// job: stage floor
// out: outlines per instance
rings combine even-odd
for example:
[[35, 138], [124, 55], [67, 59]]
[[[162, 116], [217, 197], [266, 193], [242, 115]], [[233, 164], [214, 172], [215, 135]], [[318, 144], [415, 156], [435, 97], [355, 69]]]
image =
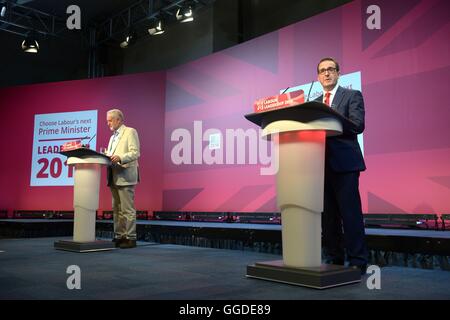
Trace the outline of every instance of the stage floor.
[[[257, 261], [278, 260], [282, 256], [248, 251], [218, 249], [140, 242], [137, 248], [90, 253], [73, 253], [53, 249], [53, 243], [58, 240], [71, 238], [58, 237], [54, 238], [6, 239], [0, 240], [0, 299], [127, 299], [238, 300], [254, 300], [349, 299], [450, 299], [450, 272], [446, 271], [395, 267], [385, 267], [381, 269], [381, 290], [368, 290], [366, 283], [367, 275], [362, 279], [361, 283], [321, 291], [278, 283], [246, 278], [246, 266]], [[78, 265], [81, 269], [81, 290], [69, 290], [66, 286], [67, 277], [71, 276], [65, 272], [69, 265]]]

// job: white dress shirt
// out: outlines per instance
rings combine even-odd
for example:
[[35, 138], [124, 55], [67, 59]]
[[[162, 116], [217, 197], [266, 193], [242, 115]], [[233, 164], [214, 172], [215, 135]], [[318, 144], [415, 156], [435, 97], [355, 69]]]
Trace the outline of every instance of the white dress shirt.
[[115, 150], [115, 149], [117, 145], [119, 140], [118, 138], [121, 132], [121, 129], [123, 129], [123, 125], [121, 125], [118, 129], [114, 131], [113, 136], [111, 138], [112, 140], [110, 145], [110, 149], [108, 151], [109, 154], [112, 155], [112, 151]]

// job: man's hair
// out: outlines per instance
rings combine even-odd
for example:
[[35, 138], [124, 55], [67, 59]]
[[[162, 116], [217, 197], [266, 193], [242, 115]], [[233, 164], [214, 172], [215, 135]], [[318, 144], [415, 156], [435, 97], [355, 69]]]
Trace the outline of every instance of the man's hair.
[[330, 61], [334, 62], [336, 67], [336, 71], [338, 72], [340, 71], [340, 67], [338, 62], [333, 58], [329, 57], [324, 57], [326, 58], [322, 58], [319, 62], [317, 66], [317, 71], [319, 74], [319, 66], [322, 62], [326, 61]]
[[118, 109], [112, 109], [108, 111], [107, 110], [107, 114], [111, 114], [112, 116], [121, 120], [124, 121], [124, 117], [122, 111]]

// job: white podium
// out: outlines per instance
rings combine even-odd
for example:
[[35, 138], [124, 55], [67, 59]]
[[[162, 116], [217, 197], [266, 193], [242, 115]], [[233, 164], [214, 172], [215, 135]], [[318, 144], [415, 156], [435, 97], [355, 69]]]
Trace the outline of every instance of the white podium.
[[321, 264], [321, 215], [323, 208], [325, 150], [326, 136], [338, 135], [343, 132], [343, 126], [352, 126], [351, 122], [323, 103], [312, 101], [292, 107], [265, 112], [246, 115], [247, 119], [263, 128], [263, 136], [269, 139], [273, 139], [279, 155], [279, 167], [276, 178], [277, 194], [277, 204], [281, 211], [283, 260], [256, 263], [247, 267], [247, 277], [256, 278], [287, 283], [321, 289], [352, 283], [360, 281], [360, 271], [342, 266]]
[[66, 241], [62, 240], [55, 242], [54, 247], [57, 249], [78, 252], [84, 252], [101, 251], [115, 249], [115, 245], [110, 241], [98, 241], [95, 236], [96, 212], [99, 206], [99, 195], [101, 171], [102, 166], [109, 165], [110, 161], [108, 157], [93, 150], [85, 148], [80, 148], [73, 150], [60, 153], [68, 157], [67, 164], [75, 167], [74, 170], [74, 232], [72, 241]]

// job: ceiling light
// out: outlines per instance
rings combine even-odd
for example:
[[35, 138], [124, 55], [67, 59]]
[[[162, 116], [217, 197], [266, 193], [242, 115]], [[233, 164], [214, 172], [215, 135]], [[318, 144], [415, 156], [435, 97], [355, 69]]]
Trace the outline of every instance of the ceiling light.
[[123, 48], [127, 48], [130, 44], [134, 38], [134, 36], [130, 34], [126, 36], [124, 40], [120, 43], [120, 47]]
[[6, 3], [2, 3], [0, 6], [0, 16], [3, 17], [6, 15], [7, 8], [7, 4]]
[[29, 53], [38, 53], [39, 49], [39, 45], [36, 39], [33, 37], [29, 35], [26, 39], [24, 39], [21, 45], [23, 51]]
[[182, 23], [186, 22], [190, 22], [194, 20], [193, 13], [191, 6], [185, 6], [183, 7], [178, 9], [176, 15], [177, 20], [178, 20]]
[[164, 33], [165, 32], [164, 27], [162, 21], [163, 20], [156, 20], [155, 22], [154, 20], [154, 25], [150, 26], [152, 27], [148, 29], [149, 34], [152, 35], [159, 35]]

